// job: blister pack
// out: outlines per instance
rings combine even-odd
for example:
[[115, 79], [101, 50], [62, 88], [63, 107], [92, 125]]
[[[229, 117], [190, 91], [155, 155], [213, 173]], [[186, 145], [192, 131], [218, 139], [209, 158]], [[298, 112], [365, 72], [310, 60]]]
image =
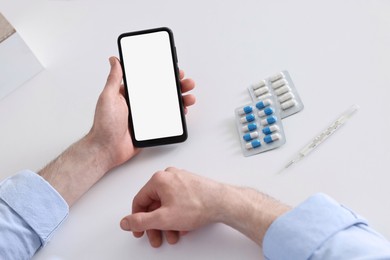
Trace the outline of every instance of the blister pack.
[[280, 116], [280, 109], [277, 104], [275, 96], [269, 96], [263, 100], [259, 100], [247, 105], [239, 107], [235, 109], [235, 118], [236, 124], [240, 138], [241, 146], [244, 156], [248, 156], [267, 151], [278, 147], [282, 145], [286, 142], [282, 122]]
[[251, 97], [253, 101], [264, 100], [272, 96], [275, 96], [277, 101], [276, 105], [280, 110], [280, 114], [281, 118], [285, 118], [302, 110], [304, 106], [299, 95], [289, 74], [287, 71], [282, 71], [272, 76], [264, 79], [251, 85], [248, 89]]

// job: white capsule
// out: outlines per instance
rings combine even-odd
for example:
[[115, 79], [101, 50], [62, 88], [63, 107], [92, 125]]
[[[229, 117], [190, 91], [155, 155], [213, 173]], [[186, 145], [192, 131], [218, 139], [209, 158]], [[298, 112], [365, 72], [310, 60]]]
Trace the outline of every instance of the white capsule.
[[273, 82], [277, 81], [278, 80], [283, 78], [283, 75], [280, 73], [279, 73], [275, 75], [270, 78], [270, 81]]
[[290, 99], [293, 99], [294, 97], [293, 93], [289, 92], [286, 93], [282, 95], [283, 96], [278, 97], [278, 101], [281, 103], [282, 103]]
[[291, 91], [291, 89], [286, 85], [282, 87], [275, 90], [275, 94], [278, 96], [279, 96], [287, 92]]
[[263, 100], [267, 98], [272, 96], [271, 93], [268, 92], [268, 93], [262, 95], [257, 97], [258, 100]]
[[261, 88], [265, 86], [265, 82], [263, 80], [258, 83], [252, 85], [253, 90], [255, 90]]
[[281, 87], [285, 85], [286, 85], [286, 81], [282, 79], [283, 80], [279, 80], [273, 83], [272, 84], [273, 89], [276, 89]]
[[281, 106], [283, 110], [285, 110], [292, 107], [297, 105], [297, 103], [295, 99], [291, 99], [287, 101], [282, 103]]
[[254, 93], [256, 96], [257, 97], [269, 92], [269, 90], [267, 86], [263, 86], [265, 87], [262, 87], [254, 91]]

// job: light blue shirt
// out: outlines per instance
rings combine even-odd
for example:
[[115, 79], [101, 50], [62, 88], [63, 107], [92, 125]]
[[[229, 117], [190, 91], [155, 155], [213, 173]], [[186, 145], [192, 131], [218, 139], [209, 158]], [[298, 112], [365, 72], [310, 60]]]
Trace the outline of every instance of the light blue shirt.
[[327, 195], [319, 193], [312, 196], [292, 210], [277, 218], [271, 225], [267, 231], [263, 241], [263, 252], [266, 259], [336, 259], [390, 259], [390, 245], [389, 241], [369, 227], [366, 221], [354, 212], [335, 201]]
[[[263, 243], [263, 251], [266, 259], [383, 259], [390, 259], [390, 244], [387, 240], [370, 228], [365, 220], [324, 194], [317, 194], [312, 196], [292, 210], [276, 219], [266, 232]], [[5, 180], [0, 183], [0, 259], [30, 259], [36, 251], [45, 246], [55, 231], [67, 217], [69, 210], [68, 206], [60, 194], [38, 175], [30, 171], [24, 171]]]
[[37, 250], [46, 245], [52, 235], [65, 219], [69, 211], [68, 205], [55, 189], [50, 186], [44, 179], [35, 173], [26, 170], [1, 182], [0, 185], [0, 259], [29, 259], [34, 255]]

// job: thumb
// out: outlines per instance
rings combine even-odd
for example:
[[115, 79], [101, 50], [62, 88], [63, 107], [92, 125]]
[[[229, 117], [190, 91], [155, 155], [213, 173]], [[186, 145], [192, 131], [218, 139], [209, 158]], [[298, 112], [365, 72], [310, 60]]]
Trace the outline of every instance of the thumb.
[[116, 91], [118, 91], [120, 88], [122, 80], [122, 69], [119, 60], [115, 57], [110, 57], [109, 60], [111, 67], [110, 72], [108, 76], [106, 86], [105, 88], [108, 89], [112, 89]]
[[155, 229], [159, 229], [159, 224], [163, 223], [160, 221], [161, 217], [160, 211], [158, 210], [154, 210], [156, 211], [148, 212], [142, 212], [129, 215], [123, 218], [120, 223], [120, 226], [123, 230], [135, 232], [142, 232], [146, 230]]

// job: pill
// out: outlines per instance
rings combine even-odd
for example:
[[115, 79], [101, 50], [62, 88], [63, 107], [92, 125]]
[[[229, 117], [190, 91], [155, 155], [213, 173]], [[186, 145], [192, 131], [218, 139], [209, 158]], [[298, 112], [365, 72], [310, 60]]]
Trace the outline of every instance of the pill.
[[273, 114], [274, 111], [273, 108], [269, 107], [266, 107], [265, 109], [258, 112], [258, 116], [262, 117], [264, 116]]
[[243, 117], [240, 119], [241, 123], [251, 122], [255, 120], [255, 118], [254, 114], [248, 114], [250, 115], [245, 115], [247, 116]]
[[294, 106], [298, 104], [297, 103], [295, 99], [291, 99], [287, 101], [282, 103], [281, 106], [283, 110], [285, 110]]
[[257, 102], [256, 105], [256, 106], [259, 110], [263, 109], [268, 106], [272, 104], [271, 100], [269, 99], [265, 99], [265, 100]]
[[280, 74], [277, 74], [271, 77], [270, 80], [272, 82], [274, 82], [283, 78], [283, 75], [279, 73]]
[[275, 94], [278, 96], [279, 96], [287, 92], [291, 91], [291, 89], [286, 85], [284, 86], [279, 88], [275, 90]]
[[274, 134], [266, 135], [263, 139], [266, 144], [267, 142], [267, 144], [275, 141], [280, 139], [280, 137], [281, 139], [280, 134], [276, 133]]
[[281, 79], [283, 80], [279, 80], [273, 83], [272, 84], [273, 89], [276, 89], [281, 87], [285, 85], [286, 85], [286, 84], [285, 80]]
[[238, 113], [241, 115], [248, 114], [252, 112], [253, 110], [254, 109], [250, 106], [246, 106], [242, 108], [243, 109], [238, 110]]
[[262, 87], [254, 91], [254, 93], [257, 97], [269, 92], [269, 90], [267, 86], [263, 86], [265, 87]]
[[275, 116], [268, 116], [268, 117], [262, 120], [261, 119], [261, 123], [263, 126], [272, 124], [276, 122], [277, 121], [277, 117]]
[[251, 140], [258, 137], [259, 135], [257, 131], [253, 131], [255, 132], [246, 133], [248, 134], [243, 135], [243, 139], [246, 141], [250, 141]]
[[274, 132], [279, 131], [279, 127], [276, 125], [273, 125], [266, 127], [262, 129], [262, 132], [266, 135], [268, 135]]
[[262, 95], [257, 97], [258, 100], [263, 100], [271, 96], [271, 93], [268, 92], [268, 93]]
[[245, 132], [252, 131], [256, 129], [257, 129], [257, 125], [254, 123], [249, 123], [249, 124], [243, 127], [242, 128], [243, 131]]
[[286, 93], [282, 95], [283, 96], [278, 97], [278, 101], [281, 103], [282, 103], [290, 99], [294, 98], [294, 97], [293, 93], [289, 92]]
[[265, 86], [265, 82], [263, 81], [259, 81], [261, 82], [252, 85], [253, 90], [255, 90], [261, 88]]
[[246, 149], [249, 149], [247, 150], [254, 148], [260, 147], [261, 145], [260, 140], [256, 139], [257, 140], [254, 140], [248, 143], [246, 143]]

